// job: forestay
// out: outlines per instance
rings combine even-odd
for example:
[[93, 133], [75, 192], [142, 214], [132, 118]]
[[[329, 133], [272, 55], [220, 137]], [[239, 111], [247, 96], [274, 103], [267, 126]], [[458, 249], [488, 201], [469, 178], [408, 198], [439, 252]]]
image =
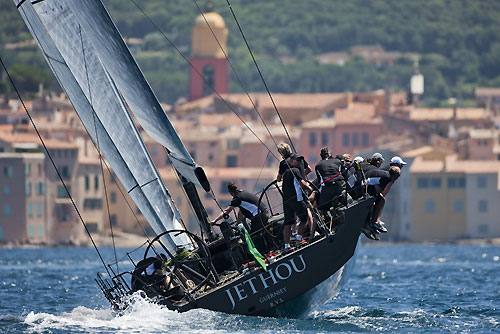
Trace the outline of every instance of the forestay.
[[[97, 56], [93, 47], [75, 19], [72, 11], [61, 1], [46, 1], [33, 6], [30, 2], [24, 2], [18, 9], [43, 53], [49, 65], [70, 99], [89, 134], [109, 162], [114, 171], [156, 233], [159, 234], [169, 229], [183, 229], [179, 222], [181, 218], [168, 193], [122, 100], [113, 82]], [[189, 241], [182, 235], [173, 239], [169, 235], [162, 239], [168, 248], [174, 249], [176, 245], [189, 243]]]

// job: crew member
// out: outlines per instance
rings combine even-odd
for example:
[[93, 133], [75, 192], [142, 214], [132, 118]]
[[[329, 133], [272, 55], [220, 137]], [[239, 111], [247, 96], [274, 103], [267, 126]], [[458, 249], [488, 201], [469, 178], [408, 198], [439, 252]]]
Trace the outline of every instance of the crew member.
[[315, 170], [320, 186], [320, 195], [318, 209], [324, 211], [329, 210], [332, 206], [334, 207], [340, 203], [343, 189], [345, 188], [345, 183], [344, 178], [342, 175], [342, 162], [337, 158], [333, 158], [331, 150], [327, 147], [323, 147], [320, 153], [320, 157], [323, 159], [315, 166]]
[[388, 171], [389, 171], [390, 167], [394, 166], [398, 167], [402, 170], [403, 167], [407, 164], [402, 158], [398, 156], [391, 157], [390, 164], [380, 168], [383, 170]]
[[[229, 206], [218, 216], [210, 223], [214, 224], [230, 213], [234, 208], [239, 208], [239, 213], [238, 211], [236, 222], [239, 223], [245, 218], [250, 219], [250, 233], [257, 249], [260, 251], [264, 251], [269, 245], [271, 241], [268, 238], [268, 234], [263, 229], [267, 225], [268, 219], [268, 213], [265, 204], [261, 202], [259, 207], [259, 201], [258, 197], [251, 193], [240, 189], [237, 186], [234, 182], [229, 182], [227, 187], [229, 192], [233, 197]], [[258, 238], [256, 234], [260, 234]]]
[[296, 214], [300, 221], [299, 231], [299, 235], [302, 235], [305, 231], [308, 220], [310, 219], [311, 238], [314, 235], [315, 227], [309, 208], [307, 208], [303, 200], [305, 199], [305, 195], [303, 195], [303, 189], [305, 189], [312, 192], [312, 189], [304, 179], [299, 169], [300, 163], [300, 158], [297, 154], [292, 154], [289, 159], [289, 163], [291, 168], [287, 169], [283, 175], [283, 182], [282, 187], [283, 199], [284, 221], [283, 237], [285, 245], [285, 249], [290, 247], [291, 226], [294, 224]]
[[160, 254], [155, 257], [149, 257], [138, 262], [133, 272], [132, 277], [131, 285], [133, 291], [141, 290], [146, 286], [151, 287], [157, 291], [155, 292], [161, 292], [162, 289], [167, 290], [171, 288], [170, 283], [170, 277], [163, 274], [162, 267], [165, 263], [167, 259], [165, 254]]
[[367, 162], [362, 163], [361, 166], [362, 169], [365, 174], [369, 171], [375, 169], [379, 169], [382, 164], [385, 160], [382, 155], [382, 154], [377, 152], [372, 155], [372, 158], [368, 159]]
[[[381, 220], [382, 211], [385, 205], [385, 198], [396, 180], [401, 176], [401, 169], [396, 166], [391, 166], [388, 172], [379, 169], [375, 169], [367, 172], [366, 177], [366, 183], [368, 186], [368, 193], [376, 198], [373, 211], [371, 225], [372, 226], [368, 226], [372, 238], [377, 239], [376, 233], [374, 236], [372, 232], [387, 232], [385, 225]], [[363, 233], [367, 234], [364, 228]]]
[[[289, 159], [292, 153], [291, 149], [289, 145], [285, 143], [280, 143], [277, 147], [278, 151], [283, 159], [279, 165], [279, 169], [277, 177], [278, 182], [282, 181], [283, 174], [289, 167]], [[301, 172], [303, 178], [306, 178], [311, 171], [311, 169], [308, 164], [303, 157], [299, 157], [302, 158], [298, 167]]]

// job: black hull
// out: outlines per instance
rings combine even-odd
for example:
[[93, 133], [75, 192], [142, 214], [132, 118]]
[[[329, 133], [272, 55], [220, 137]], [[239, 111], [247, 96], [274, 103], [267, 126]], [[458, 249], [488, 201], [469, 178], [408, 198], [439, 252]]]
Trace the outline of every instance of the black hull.
[[176, 309], [181, 312], [194, 308], [203, 308], [228, 313], [247, 315], [298, 317], [322, 305], [337, 293], [340, 283], [346, 279], [345, 266], [354, 254], [358, 243], [360, 232], [373, 204], [373, 197], [359, 202], [345, 210], [345, 223], [332, 235], [320, 239], [288, 254], [268, 266], [267, 272], [261, 269], [257, 269], [210, 292], [197, 298], [192, 302]]

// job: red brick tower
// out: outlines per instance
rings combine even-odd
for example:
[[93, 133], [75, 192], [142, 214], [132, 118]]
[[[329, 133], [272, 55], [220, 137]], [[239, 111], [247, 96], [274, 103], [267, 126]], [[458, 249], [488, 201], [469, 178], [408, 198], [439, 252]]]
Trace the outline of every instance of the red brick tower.
[[[192, 41], [191, 56], [190, 60], [196, 70], [204, 76], [205, 81], [197, 74], [193, 68], [190, 69], [190, 82], [189, 97], [190, 101], [209, 95], [213, 92], [212, 87], [220, 94], [228, 92], [228, 62], [204, 19], [201, 15], [196, 18], [195, 24], [192, 30]], [[203, 13], [224, 50], [227, 54], [227, 42], [228, 30], [222, 17], [218, 14], [214, 12]]]

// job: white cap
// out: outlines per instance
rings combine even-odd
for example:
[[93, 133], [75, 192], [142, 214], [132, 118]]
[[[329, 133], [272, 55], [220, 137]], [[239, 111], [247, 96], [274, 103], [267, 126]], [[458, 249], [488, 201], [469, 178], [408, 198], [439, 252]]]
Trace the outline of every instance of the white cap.
[[356, 162], [360, 163], [364, 161], [364, 157], [363, 159], [361, 156], [357, 156], [352, 160], [355, 162]]
[[401, 166], [408, 164], [402, 160], [404, 159], [402, 159], [402, 158], [398, 156], [394, 156], [393, 158], [392, 156], [390, 163], [393, 164], [397, 164]]
[[372, 155], [372, 159], [379, 160], [383, 161], [381, 162], [385, 161], [385, 160], [382, 155], [381, 153], [377, 152]]

